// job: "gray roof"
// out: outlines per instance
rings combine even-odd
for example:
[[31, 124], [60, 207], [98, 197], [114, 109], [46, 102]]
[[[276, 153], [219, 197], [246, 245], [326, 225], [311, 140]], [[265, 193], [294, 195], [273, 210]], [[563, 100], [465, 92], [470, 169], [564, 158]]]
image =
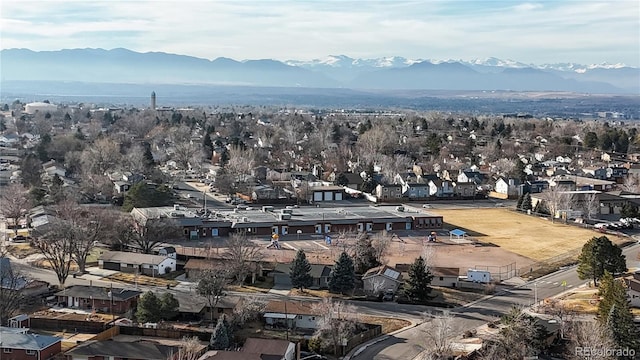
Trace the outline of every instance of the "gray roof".
[[81, 298], [91, 298], [95, 300], [110, 300], [109, 292], [112, 292], [113, 301], [125, 301], [132, 298], [140, 296], [143, 293], [140, 291], [123, 289], [121, 288], [115, 288], [79, 285], [74, 285], [55, 294], [57, 296], [69, 296]]
[[111, 251], [105, 251], [99, 258], [99, 260], [110, 262], [131, 264], [138, 265], [149, 264], [158, 265], [164, 261], [168, 257], [166, 256], [155, 255], [136, 253], [127, 252]]
[[164, 345], [151, 341], [121, 342], [110, 340], [104, 341], [88, 341], [65, 353], [65, 355], [70, 355], [74, 357], [96, 357], [100, 356], [104, 357], [127, 358], [146, 360], [168, 359], [171, 354], [175, 354], [180, 350], [176, 347]]
[[[313, 278], [328, 277], [330, 274], [332, 268], [328, 265], [318, 264], [311, 264], [311, 269], [310, 274]], [[274, 272], [277, 272], [289, 274], [292, 264], [285, 264], [281, 263], [276, 265]]]
[[[208, 307], [208, 301], [203, 297], [194, 293], [176, 292], [172, 293], [179, 303], [179, 307], [178, 311], [182, 313], [192, 313], [196, 314], [201, 312], [206, 307]], [[236, 296], [223, 296], [218, 301], [215, 308], [224, 309], [234, 309], [241, 300], [241, 298]], [[158, 296], [163, 295], [160, 292]]]
[[62, 339], [57, 337], [34, 334], [22, 334], [11, 331], [6, 331], [0, 328], [1, 347], [6, 348], [28, 350], [32, 350], [36, 351], [45, 349], [54, 344], [61, 341]]

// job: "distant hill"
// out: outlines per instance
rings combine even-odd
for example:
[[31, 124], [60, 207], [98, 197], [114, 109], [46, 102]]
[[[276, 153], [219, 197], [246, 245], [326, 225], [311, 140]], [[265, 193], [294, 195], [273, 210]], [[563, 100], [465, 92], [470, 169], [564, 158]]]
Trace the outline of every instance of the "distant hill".
[[588, 93], [640, 94], [640, 69], [617, 64], [583, 65], [569, 63], [563, 64], [529, 65], [514, 61], [492, 58], [468, 61], [456, 60], [438, 61], [392, 57], [373, 59], [356, 59], [343, 55], [331, 56], [325, 59], [306, 61], [291, 60], [284, 62], [268, 59], [238, 61], [223, 57], [211, 60], [189, 56], [157, 52], [141, 53], [120, 48], [111, 50], [97, 49], [74, 49], [55, 51], [33, 51], [26, 49], [9, 49], [0, 51], [2, 81], [57, 81], [136, 84], [180, 84], [229, 85], [263, 87], [376, 89], [383, 90], [483, 90], [542, 91], [564, 91]]

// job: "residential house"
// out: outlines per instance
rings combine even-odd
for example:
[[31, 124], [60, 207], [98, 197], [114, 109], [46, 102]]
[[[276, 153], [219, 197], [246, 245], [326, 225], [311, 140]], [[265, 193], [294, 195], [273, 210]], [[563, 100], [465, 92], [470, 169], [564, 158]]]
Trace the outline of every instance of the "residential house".
[[235, 310], [242, 306], [243, 302], [243, 298], [236, 296], [229, 296], [227, 295], [219, 297], [214, 307], [211, 308], [206, 298], [192, 293], [176, 292], [172, 294], [178, 300], [179, 306], [178, 311], [180, 319], [187, 320], [194, 320], [198, 321], [202, 320], [209, 321], [213, 318], [214, 321], [224, 314], [228, 316], [232, 316]]
[[[458, 182], [458, 176], [460, 175], [460, 171], [451, 169], [445, 169], [441, 171], [440, 179]], [[469, 182], [467, 181], [461, 181], [464, 182]], [[432, 179], [430, 180], [434, 180], [436, 179]]]
[[[140, 340], [129, 342], [110, 340], [89, 340], [78, 345], [65, 353], [66, 360], [93, 360], [116, 359], [139, 360], [168, 360], [177, 359], [180, 348], [176, 346], [163, 345], [154, 341]], [[207, 349], [204, 345], [200, 351]]]
[[359, 174], [345, 172], [337, 175], [334, 173], [330, 174], [329, 180], [334, 182], [338, 185], [346, 186], [346, 187], [357, 190], [362, 190], [362, 187], [365, 181]]
[[98, 264], [101, 269], [105, 269], [152, 276], [167, 274], [176, 270], [176, 259], [166, 256], [116, 251], [106, 251], [99, 256]]
[[533, 181], [527, 181], [524, 185], [523, 189], [523, 193], [528, 193], [532, 194], [536, 193], [540, 193], [549, 188], [549, 182], [545, 180], [537, 180]]
[[627, 296], [629, 300], [632, 307], [640, 308], [640, 270], [635, 272], [631, 278], [626, 280], [627, 286]]
[[614, 215], [619, 216], [623, 206], [630, 205], [640, 207], [640, 198], [629, 198], [617, 195], [617, 192], [598, 193], [598, 200], [600, 204], [600, 214], [604, 216], [609, 216]]
[[516, 198], [521, 195], [520, 192], [520, 180], [513, 178], [507, 178], [501, 177], [496, 181], [495, 188], [495, 192], [505, 195], [509, 198]]
[[131, 310], [135, 310], [139, 298], [142, 293], [141, 291], [119, 288], [78, 285], [73, 285], [55, 294], [57, 298], [58, 303], [65, 304], [67, 308], [89, 309], [98, 310], [105, 313], [114, 313], [121, 314]]
[[430, 193], [430, 189], [428, 184], [422, 183], [406, 183], [402, 186], [403, 192], [403, 197], [407, 197], [411, 200], [424, 199], [429, 197]]
[[312, 302], [279, 300], [271, 300], [265, 307], [263, 316], [265, 320], [266, 325], [270, 327], [280, 327], [293, 329], [314, 330], [318, 329], [318, 322], [323, 314], [315, 309]]
[[455, 182], [454, 185], [454, 196], [457, 197], [463, 197], [465, 198], [474, 196], [476, 192], [476, 187], [475, 183], [471, 182]]
[[365, 292], [372, 294], [377, 294], [384, 291], [389, 290], [396, 292], [403, 280], [402, 275], [399, 271], [386, 265], [384, 265], [368, 270], [362, 277], [363, 285]]
[[478, 171], [472, 170], [464, 170], [459, 173], [457, 178], [457, 182], [472, 182], [478, 186], [484, 184], [486, 181], [486, 174], [484, 174]]
[[590, 177], [596, 179], [605, 180], [607, 177], [607, 171], [608, 170], [603, 167], [593, 166], [589, 167], [585, 167], [581, 169], [583, 174], [587, 177]]
[[454, 288], [458, 287], [460, 270], [459, 268], [447, 267], [431, 267], [430, 269], [433, 276], [431, 283], [431, 285], [445, 287], [450, 287]]
[[114, 188], [116, 193], [118, 194], [122, 194], [126, 192], [130, 189], [131, 185], [129, 182], [123, 181], [115, 181], [114, 184]]
[[202, 355], [198, 360], [297, 360], [297, 348], [296, 344], [287, 340], [270, 339], [248, 338], [245, 342], [244, 346], [238, 351], [233, 351], [211, 350]]
[[171, 246], [167, 246], [158, 250], [158, 255], [168, 257], [173, 259], [177, 259], [177, 253], [175, 247]]
[[448, 180], [431, 180], [428, 185], [429, 187], [429, 195], [437, 197], [452, 197], [454, 194], [454, 187], [452, 182]]
[[401, 185], [393, 184], [379, 184], [375, 189], [375, 195], [379, 201], [398, 201], [402, 199], [403, 193]]
[[[330, 274], [332, 269], [332, 267], [328, 265], [316, 264], [311, 264], [311, 269], [310, 274], [313, 280], [312, 285], [308, 288], [313, 289], [318, 289], [327, 288]], [[290, 272], [292, 264], [277, 264], [272, 274], [274, 278], [274, 284], [282, 286], [291, 286]]]
[[48, 336], [30, 333], [23, 329], [0, 327], [0, 359], [5, 360], [45, 360], [54, 359], [61, 351], [61, 338], [53, 336]]
[[628, 168], [624, 166], [612, 166], [607, 169], [608, 180], [609, 179], [619, 184], [622, 184], [626, 178], [628, 174]]

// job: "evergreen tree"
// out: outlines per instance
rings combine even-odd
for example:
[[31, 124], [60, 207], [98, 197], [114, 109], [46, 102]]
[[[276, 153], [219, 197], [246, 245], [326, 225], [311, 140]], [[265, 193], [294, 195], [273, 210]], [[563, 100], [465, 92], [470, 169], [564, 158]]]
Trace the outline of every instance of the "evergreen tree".
[[179, 301], [170, 293], [164, 293], [160, 299], [160, 306], [162, 319], [166, 320], [170, 320], [174, 318], [178, 315]]
[[622, 254], [622, 250], [611, 242], [605, 235], [600, 237], [594, 237], [584, 245], [578, 260], [579, 264], [577, 270], [580, 279], [593, 279], [595, 287], [597, 285], [597, 281], [603, 277], [606, 271], [613, 274], [625, 272], [627, 270], [626, 265], [626, 257]]
[[137, 306], [136, 317], [137, 321], [141, 323], [149, 322], [154, 323], [158, 322], [161, 318], [161, 301], [153, 292], [149, 291], [141, 296]]
[[355, 285], [355, 271], [353, 261], [351, 257], [346, 252], [342, 252], [331, 273], [329, 280], [329, 290], [334, 293], [345, 293], [354, 289]]
[[640, 343], [640, 335], [635, 327], [633, 315], [631, 312], [625, 288], [621, 281], [616, 280], [607, 270], [601, 281], [599, 288], [601, 300], [598, 306], [598, 320], [609, 329], [616, 344], [621, 348], [639, 349]]
[[227, 315], [223, 313], [220, 317], [218, 321], [222, 322], [223, 325], [227, 333], [227, 337], [230, 345], [233, 341], [233, 335], [234, 337], [233, 330], [234, 330], [232, 325]]
[[525, 195], [524, 193], [523, 201], [521, 207], [525, 211], [533, 209], [531, 197], [530, 193], [526, 193]]
[[146, 161], [146, 166], [150, 166], [154, 165], [155, 162], [151, 151], [151, 145], [147, 142], [142, 143], [143, 149], [143, 155]]
[[209, 133], [206, 133], [203, 140], [203, 146], [206, 153], [209, 157], [213, 152], [213, 143]]
[[311, 286], [313, 282], [313, 278], [310, 274], [311, 266], [307, 260], [305, 252], [302, 250], [298, 250], [298, 251], [290, 269], [290, 275], [292, 286], [300, 289], [300, 291]]
[[222, 321], [219, 319], [210, 339], [209, 349], [214, 350], [224, 350], [229, 348], [229, 339], [227, 329]]
[[422, 303], [433, 298], [430, 294], [432, 290], [430, 286], [433, 276], [427, 268], [424, 259], [420, 255], [411, 266], [408, 273], [409, 277], [405, 286], [404, 293], [412, 302]]
[[358, 237], [355, 244], [354, 263], [355, 272], [359, 274], [363, 274], [370, 269], [381, 265], [377, 258], [375, 250], [372, 244], [372, 239], [365, 233], [361, 233]]
[[516, 208], [518, 209], [522, 209], [522, 206], [525, 194], [521, 194], [523, 195], [520, 195], [517, 201]]

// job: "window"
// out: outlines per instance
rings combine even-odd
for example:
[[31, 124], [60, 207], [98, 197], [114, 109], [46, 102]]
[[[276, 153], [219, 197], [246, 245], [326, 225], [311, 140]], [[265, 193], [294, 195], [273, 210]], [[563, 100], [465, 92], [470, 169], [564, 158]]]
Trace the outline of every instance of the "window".
[[322, 232], [322, 225], [320, 224], [316, 225], [315, 226], [315, 233], [317, 234], [321, 234]]
[[183, 229], [183, 234], [185, 235], [189, 235], [189, 230], [187, 229]]
[[3, 353], [12, 353], [12, 349], [10, 348], [4, 348], [3, 351]]
[[298, 315], [298, 319], [302, 319], [304, 317], [302, 315]]
[[217, 312], [220, 313], [221, 313], [225, 310], [222, 308], [217, 308]]
[[26, 350], [26, 355], [35, 355], [36, 353], [36, 351], [34, 350]]
[[315, 321], [316, 320], [315, 316], [312, 316], [311, 319], [313, 321]]
[[442, 281], [445, 279], [441, 276], [440, 278], [439, 276], [439, 280]]

